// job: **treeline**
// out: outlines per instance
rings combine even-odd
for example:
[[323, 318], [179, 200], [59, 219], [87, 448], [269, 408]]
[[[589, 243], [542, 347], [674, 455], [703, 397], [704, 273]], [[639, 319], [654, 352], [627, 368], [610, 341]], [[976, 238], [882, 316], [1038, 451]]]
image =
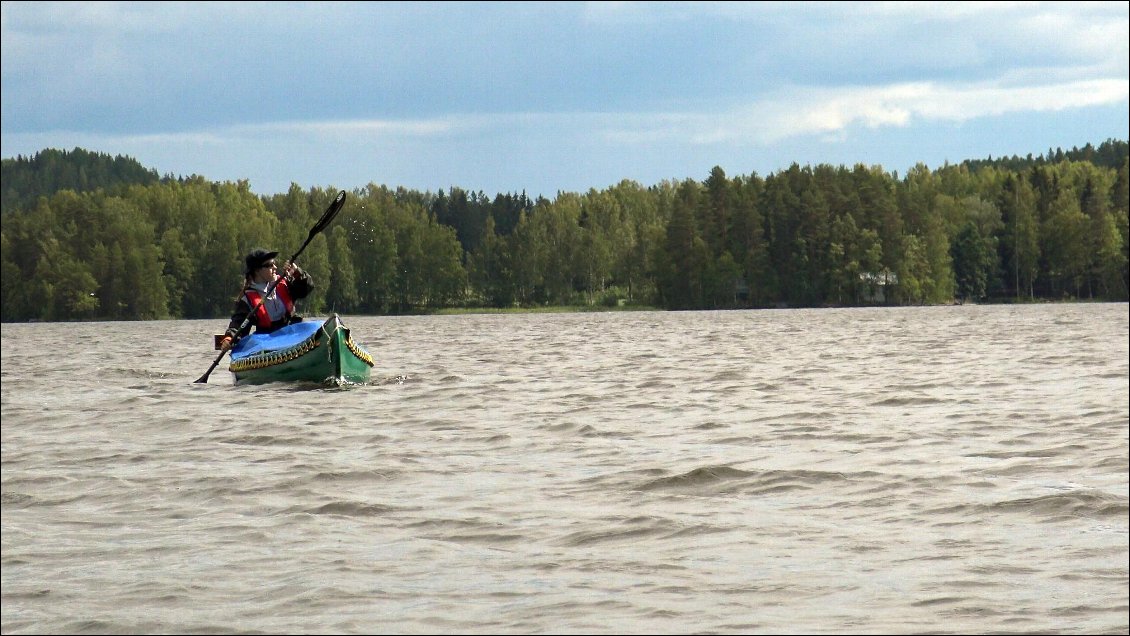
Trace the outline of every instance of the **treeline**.
[[1045, 155], [1034, 157], [1030, 154], [1023, 158], [1016, 156], [975, 160], [966, 160], [961, 163], [974, 171], [986, 167], [1001, 168], [1016, 171], [1023, 171], [1036, 166], [1072, 161], [1092, 163], [1098, 166], [1117, 169], [1128, 159], [1128, 144], [1109, 140], [1097, 148], [1088, 143], [1081, 148], [1075, 147], [1066, 151], [1062, 149], [1049, 149]]
[[[371, 185], [353, 190], [342, 213], [303, 253], [301, 263], [319, 283], [303, 311], [378, 314], [426, 311], [448, 307], [640, 304], [675, 309], [949, 303], [961, 300], [1128, 299], [1128, 143], [1108, 140], [1091, 154], [1123, 158], [1118, 168], [1076, 159], [1034, 160], [1019, 170], [987, 163], [914, 168], [901, 178], [878, 167], [794, 166], [763, 178], [755, 174], [730, 177], [716, 166], [703, 181], [665, 182], [647, 187], [628, 180], [606, 189], [532, 200], [523, 193], [494, 196], [453, 188], [433, 193]], [[242, 256], [254, 246], [278, 249], [284, 258], [300, 245], [338, 190], [292, 186], [286, 194], [256, 196], [245, 181], [218, 183], [200, 177], [157, 179], [148, 171], [144, 183], [80, 190], [70, 187], [2, 210], [0, 312], [2, 321], [189, 318], [224, 318], [240, 285]]]
[[146, 168], [132, 158], [92, 152], [76, 147], [73, 151], [46, 149], [31, 157], [18, 156], [13, 159], [4, 159], [0, 167], [0, 181], [3, 185], [0, 194], [0, 209], [6, 210], [17, 207], [26, 208], [35, 202], [39, 196], [49, 195], [61, 190], [73, 190], [77, 192], [87, 192], [99, 189], [117, 191], [128, 185], [148, 185], [159, 181], [157, 171]]

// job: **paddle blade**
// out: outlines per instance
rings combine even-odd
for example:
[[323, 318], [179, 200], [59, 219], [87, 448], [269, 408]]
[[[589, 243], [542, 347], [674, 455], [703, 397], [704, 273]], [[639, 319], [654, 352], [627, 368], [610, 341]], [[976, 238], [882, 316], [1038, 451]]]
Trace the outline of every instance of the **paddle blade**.
[[310, 231], [306, 240], [298, 251], [289, 260], [293, 263], [318, 233], [325, 229], [342, 208], [344, 204], [346, 196], [346, 191], [340, 191], [323, 215]]
[[343, 189], [337, 195], [315, 226], [311, 229], [310, 234], [311, 237], [319, 233], [327, 227], [334, 217], [339, 213], [343, 206], [346, 198], [346, 193]]
[[227, 351], [222, 351], [216, 358], [208, 369], [201, 377], [197, 379], [194, 383], [207, 383], [208, 378], [214, 369], [215, 369], [226, 352]]

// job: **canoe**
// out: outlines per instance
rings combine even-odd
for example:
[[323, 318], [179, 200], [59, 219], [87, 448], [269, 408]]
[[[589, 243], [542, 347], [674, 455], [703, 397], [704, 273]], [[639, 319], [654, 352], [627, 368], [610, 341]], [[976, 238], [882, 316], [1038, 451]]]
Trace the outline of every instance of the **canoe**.
[[229, 370], [233, 375], [235, 384], [257, 384], [271, 382], [305, 381], [339, 386], [347, 384], [362, 384], [368, 382], [374, 362], [372, 356], [351, 338], [349, 329], [344, 326], [339, 316], [335, 313], [323, 322], [305, 321], [290, 325], [267, 334], [254, 333], [239, 340], [232, 349]]

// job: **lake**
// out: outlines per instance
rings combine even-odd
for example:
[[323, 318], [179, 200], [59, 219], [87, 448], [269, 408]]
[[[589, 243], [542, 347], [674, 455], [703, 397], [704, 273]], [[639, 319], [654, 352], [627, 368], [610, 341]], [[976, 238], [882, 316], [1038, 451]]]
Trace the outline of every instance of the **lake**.
[[1128, 633], [1128, 429], [1130, 414], [1128, 304], [1120, 303], [693, 312], [633, 312], [342, 318], [377, 363], [371, 384], [338, 388], [284, 385], [234, 386], [224, 361], [205, 384], [195, 383], [216, 355], [210, 344], [226, 320], [2, 325], [2, 633], [1033, 633]]

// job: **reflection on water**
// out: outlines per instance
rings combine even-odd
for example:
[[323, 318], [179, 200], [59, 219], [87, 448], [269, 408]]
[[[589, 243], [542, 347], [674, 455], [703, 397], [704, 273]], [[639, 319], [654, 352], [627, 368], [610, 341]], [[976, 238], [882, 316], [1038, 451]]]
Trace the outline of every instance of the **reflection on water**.
[[209, 364], [216, 321], [2, 325], [3, 633], [270, 632], [286, 633], [985, 632], [1128, 633], [1128, 313], [1126, 304], [1021, 306], [344, 318], [355, 338], [378, 360], [371, 384], [344, 388], [232, 385], [224, 363], [205, 385], [192, 383]]

